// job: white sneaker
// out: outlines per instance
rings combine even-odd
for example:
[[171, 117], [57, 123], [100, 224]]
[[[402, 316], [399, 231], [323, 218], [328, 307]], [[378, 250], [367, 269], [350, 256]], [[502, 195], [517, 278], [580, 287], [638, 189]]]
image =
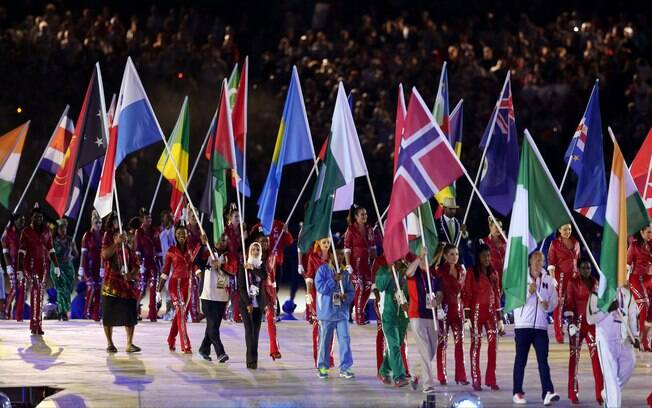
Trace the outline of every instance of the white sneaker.
[[549, 406], [553, 403], [551, 402], [559, 401], [560, 397], [559, 395], [555, 393], [547, 392], [547, 393], [544, 399], [544, 406]]
[[518, 393], [513, 395], [513, 403], [519, 405], [523, 405], [527, 404], [527, 400], [524, 398], [524, 394], [520, 393]]

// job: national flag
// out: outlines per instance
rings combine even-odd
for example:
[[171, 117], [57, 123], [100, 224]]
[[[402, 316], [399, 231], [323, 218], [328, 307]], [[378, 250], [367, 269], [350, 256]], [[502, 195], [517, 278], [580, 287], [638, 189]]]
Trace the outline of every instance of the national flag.
[[607, 190], [603, 152], [603, 142], [601, 118], [598, 91], [598, 83], [596, 79], [588, 104], [564, 157], [566, 164], [570, 160], [571, 169], [578, 177], [574, 206], [575, 210], [599, 225], [603, 225], [607, 198]]
[[[248, 89], [248, 57], [246, 57], [241, 72], [239, 79], [239, 84], [235, 98], [235, 103], [233, 104], [232, 117], [233, 130], [235, 141], [235, 151], [237, 167], [237, 175], [240, 182], [238, 186], [240, 194], [244, 194], [247, 198], [251, 195], [248, 181], [246, 178], [246, 159], [245, 155], [246, 151], [247, 121]], [[232, 179], [233, 186], [235, 187], [235, 180]]]
[[570, 215], [558, 189], [548, 169], [527, 129], [521, 150], [520, 165], [518, 171], [516, 194], [512, 212], [502, 282], [505, 295], [505, 313], [521, 306], [525, 303], [526, 298], [529, 254], [537, 248], [537, 243], [543, 240], [560, 226], [570, 222]]
[[303, 252], [306, 252], [312, 243], [321, 238], [329, 236], [335, 190], [347, 184], [357, 177], [366, 175], [367, 171], [350, 107], [348, 105], [347, 99], [343, 84], [339, 82], [338, 89], [328, 144], [318, 177], [306, 211], [302, 233], [300, 237], [299, 245]]
[[[431, 257], [436, 253], [437, 248], [439, 244], [437, 231], [431, 206], [429, 200], [419, 206], [421, 217], [421, 222], [419, 223], [417, 211], [412, 212], [408, 217], [409, 252], [415, 254], [419, 254], [425, 239], [426, 248]], [[416, 220], [416, 230], [414, 235], [410, 234], [410, 220]], [[421, 236], [425, 234], [423, 241]], [[423, 232], [421, 228], [421, 224], [423, 225]]]
[[[80, 213], [86, 192], [88, 187], [91, 190], [96, 189], [99, 181], [103, 161], [103, 157], [100, 157], [93, 162], [87, 165], [83, 169], [78, 169], [69, 205], [64, 215], [69, 218], [73, 219], [77, 219]], [[90, 181], [90, 188], [88, 184]]]
[[463, 100], [461, 99], [457, 104], [453, 110], [450, 115], [449, 128], [449, 140], [451, 146], [455, 152], [457, 157], [461, 159], [461, 155], [463, 136]]
[[393, 169], [393, 174], [395, 174], [397, 169], [400, 150], [401, 142], [404, 136], [405, 122], [407, 111], [405, 104], [405, 100], [403, 87], [401, 82], [399, 88], [396, 115], [395, 118], [394, 146]]
[[226, 178], [226, 171], [234, 169], [236, 162], [233, 129], [230, 106], [228, 99], [227, 79], [224, 79], [222, 85], [219, 108], [214, 132], [211, 139], [213, 143], [210, 146], [210, 166], [206, 185], [200, 206], [201, 211], [209, 215], [213, 224], [213, 241], [218, 242], [224, 231], [224, 222], [223, 213], [227, 203]]
[[63, 162], [64, 156], [71, 139], [74, 132], [74, 124], [68, 113], [70, 106], [66, 105], [48, 145], [45, 150], [40, 164], [39, 169], [51, 174], [55, 176]]
[[640, 195], [637, 190], [630, 172], [617, 142], [612, 133], [611, 137], [614, 145], [609, 186], [606, 207], [605, 221], [603, 229], [600, 262], [600, 276], [598, 290], [598, 306], [601, 310], [606, 311], [615, 298], [618, 287], [627, 281], [627, 238], [649, 224], [650, 220]]
[[383, 243], [384, 250], [387, 261], [391, 263], [405, 256], [409, 249], [403, 220], [414, 210], [428, 200], [442, 189], [451, 184], [464, 173], [464, 169], [448, 143], [445, 136], [433, 118], [422, 99], [417, 90], [413, 88], [405, 119], [404, 137], [401, 141], [398, 163], [394, 178]]
[[26, 135], [29, 128], [30, 120], [0, 137], [0, 204], [9, 210], [10, 198], [18, 169]]
[[[441, 74], [433, 112], [433, 116], [449, 143], [454, 148], [454, 144], [451, 144], [449, 128], [450, 121], [449, 110], [449, 96], [448, 87], [447, 64], [448, 63], [444, 62]], [[435, 197], [440, 205], [443, 205], [445, 198], [455, 198], [455, 191], [453, 186], [448, 186], [437, 193]]]
[[238, 87], [240, 80], [240, 73], [238, 69], [238, 63], [236, 63], [230, 75], [227, 83], [228, 95], [230, 106], [234, 106], [236, 101], [236, 97], [238, 92]]
[[109, 128], [111, 128], [113, 123], [114, 115], [115, 117], [116, 105], [117, 101], [116, 94], [114, 93], [111, 100], [109, 107], [107, 111], [107, 120]]
[[258, 202], [258, 217], [266, 234], [270, 234], [274, 219], [278, 193], [280, 186], [284, 166], [301, 161], [314, 159], [314, 149], [297, 70], [295, 65], [292, 70], [291, 79], [279, 128], [269, 172]]
[[640, 148], [633, 161], [630, 169], [631, 173], [638, 190], [642, 197], [649, 216], [652, 217], [652, 127], [648, 133], [646, 138], [643, 144]]
[[65, 154], [63, 162], [55, 177], [46, 197], [46, 200], [60, 217], [64, 215], [70, 204], [73, 193], [78, 170], [91, 163], [105, 154], [106, 150], [106, 115], [102, 79], [99, 64], [96, 64], [87, 89], [82, 107], [75, 126], [73, 135]]
[[[337, 189], [335, 193], [335, 197], [333, 205], [333, 212], [344, 211], [349, 211], [354, 202], [355, 182], [355, 178], [345, 185]], [[347, 99], [349, 107], [351, 110], [352, 116], [354, 116], [354, 105], [353, 94], [350, 92]]]
[[[190, 125], [188, 105], [188, 99], [187, 95], [184, 99], [178, 118], [168, 141], [168, 143], [173, 160], [170, 160], [167, 149], [163, 151], [157, 164], [157, 170], [172, 184], [172, 190], [170, 199], [169, 208], [174, 212], [184, 197], [183, 186], [187, 185], [188, 181], [190, 130]], [[175, 163], [181, 176], [181, 182], [174, 168], [173, 163]]]
[[515, 121], [515, 117], [509, 71], [508, 73], [500, 97], [494, 109], [489, 124], [485, 130], [480, 146], [481, 150], [486, 148], [486, 154], [481, 179], [479, 183], [479, 191], [483, 196], [488, 204], [501, 214], [506, 217], [512, 209], [516, 188], [516, 181], [518, 170], [518, 144]]

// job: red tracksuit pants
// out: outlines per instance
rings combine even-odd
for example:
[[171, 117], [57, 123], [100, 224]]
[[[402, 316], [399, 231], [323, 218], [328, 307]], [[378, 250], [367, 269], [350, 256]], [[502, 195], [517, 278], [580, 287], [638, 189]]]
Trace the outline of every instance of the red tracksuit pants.
[[87, 319], [91, 319], [95, 321], [100, 321], [100, 306], [101, 292], [102, 280], [99, 275], [95, 277], [87, 279], [86, 281], [85, 310], [84, 315]]
[[585, 324], [579, 326], [579, 331], [575, 336], [569, 337], [570, 349], [568, 387], [568, 399], [578, 399], [579, 383], [577, 377], [577, 371], [579, 363], [580, 353], [582, 342], [586, 342], [591, 360], [595, 383], [595, 397], [596, 401], [601, 400], [601, 391], [603, 388], [603, 378], [597, 349], [595, 327], [596, 326]]
[[480, 359], [481, 343], [483, 335], [483, 331], [486, 332], [488, 345], [487, 354], [488, 352], [485, 380], [485, 385], [489, 386], [496, 385], [496, 377], [495, 373], [496, 369], [497, 333], [495, 312], [488, 307], [475, 304], [471, 310], [471, 337], [470, 362], [472, 382], [474, 386], [481, 386], [481, 378]]
[[564, 272], [561, 272], [556, 269], [555, 272], [555, 278], [558, 283], [557, 289], [558, 293], [558, 306], [554, 309], [553, 313], [554, 329], [556, 341], [560, 344], [564, 342], [563, 320], [562, 311], [563, 306], [565, 301], [565, 297], [568, 283], [570, 276], [565, 276]]
[[30, 329], [32, 333], [42, 333], [42, 306], [45, 276], [47, 276], [45, 263], [41, 267], [40, 263], [39, 265], [34, 265], [33, 270], [28, 273], [28, 280], [30, 287]]
[[180, 343], [182, 351], [191, 351], [191, 346], [187, 330], [186, 318], [188, 310], [189, 286], [189, 278], [179, 278], [171, 277], [169, 284], [168, 291], [175, 308], [175, 315], [172, 321], [168, 338], [168, 343], [171, 348], [174, 347], [176, 339], [177, 333], [180, 332]]
[[265, 284], [264, 288], [268, 300], [265, 309], [265, 317], [267, 325], [270, 345], [270, 356], [280, 354], [280, 349], [277, 338], [276, 321], [276, 288], [272, 285]]
[[355, 273], [353, 277], [353, 284], [355, 288], [354, 299], [355, 320], [358, 325], [364, 325], [366, 321], [364, 313], [366, 305], [370, 297], [372, 284], [371, 279], [370, 272]]
[[449, 328], [453, 333], [455, 352], [455, 382], [467, 382], [467, 378], [465, 368], [463, 346], [463, 340], [464, 330], [461, 316], [459, 314], [449, 313], [444, 321], [439, 321], [439, 331], [437, 349], [437, 375], [440, 383], [447, 383], [446, 362], [446, 351], [448, 343]]
[[[637, 305], [639, 313], [639, 327], [640, 333], [645, 333], [645, 323], [650, 312], [650, 294], [652, 294], [652, 275], [635, 274], [631, 274], [629, 278], [630, 288]], [[650, 351], [650, 343], [647, 336], [643, 336], [641, 339], [641, 346], [646, 351]]]
[[189, 310], [191, 318], [193, 323], [197, 323], [201, 321], [205, 316], [200, 312], [200, 301], [199, 284], [197, 276], [193, 276], [190, 280], [190, 287]]
[[[9, 276], [10, 285], [10, 289], [7, 294], [5, 306], [5, 315], [7, 320], [12, 319], [12, 312], [15, 313], [16, 321], [20, 322], [23, 321], [25, 298], [25, 278], [19, 280], [15, 273]], [[15, 300], [15, 306], [13, 304]]]
[[152, 321], [156, 321], [157, 319], [156, 291], [158, 283], [158, 272], [156, 267], [145, 268], [145, 273], [141, 277], [140, 288], [139, 301], [143, 299], [147, 291], [149, 295], [148, 313], [147, 318]]

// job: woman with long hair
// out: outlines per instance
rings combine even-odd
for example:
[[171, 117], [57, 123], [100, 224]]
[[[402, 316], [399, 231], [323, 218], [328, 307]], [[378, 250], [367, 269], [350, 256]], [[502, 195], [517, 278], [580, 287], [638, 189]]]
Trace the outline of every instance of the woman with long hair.
[[344, 255], [348, 271], [351, 276], [355, 291], [354, 300], [355, 320], [358, 325], [363, 325], [368, 323], [364, 315], [365, 307], [370, 296], [372, 284], [371, 271], [371, 266], [375, 257], [375, 244], [373, 231], [367, 222], [367, 210], [363, 207], [353, 204], [350, 209], [347, 218], [348, 227], [344, 236]]
[[567, 287], [570, 280], [577, 276], [577, 265], [580, 255], [580, 249], [579, 242], [572, 235], [572, 229], [571, 224], [565, 224], [559, 227], [556, 238], [551, 242], [547, 258], [549, 274], [555, 278], [557, 282], [558, 307], [554, 310], [553, 314], [555, 335], [556, 341], [560, 344], [564, 342], [563, 321], [561, 314], [561, 309], [564, 302]]
[[652, 292], [652, 226], [648, 225], [634, 235], [627, 253], [627, 263], [629, 271], [629, 279], [630, 289], [635, 300], [639, 311], [639, 332], [644, 334], [641, 340], [641, 345], [644, 351], [652, 351], [645, 327], [645, 323], [650, 312], [650, 295]]
[[441, 385], [447, 385], [446, 360], [446, 353], [449, 328], [453, 332], [455, 351], [455, 380], [457, 384], [468, 385], [469, 383], [466, 376], [463, 349], [464, 321], [462, 294], [466, 278], [466, 271], [459, 263], [459, 252], [456, 246], [450, 244], [446, 244], [443, 251], [444, 263], [437, 268], [436, 275], [440, 282], [443, 298], [442, 306], [446, 315], [444, 319], [439, 321], [439, 332], [437, 348], [437, 371], [438, 379]]
[[238, 286], [240, 294], [240, 309], [245, 329], [246, 353], [246, 364], [248, 369], [257, 369], [258, 357], [258, 345], [259, 335], [262, 317], [262, 312], [266, 305], [266, 297], [265, 292], [262, 288], [262, 284], [267, 277], [267, 273], [262, 261], [262, 248], [259, 242], [254, 242], [249, 245], [247, 261], [239, 271], [238, 276]]
[[496, 365], [497, 333], [504, 333], [502, 318], [502, 308], [500, 307], [499, 280], [497, 271], [493, 268], [490, 247], [486, 245], [481, 245], [477, 248], [475, 267], [467, 271], [464, 293], [464, 305], [465, 321], [470, 321], [471, 325], [470, 330], [471, 338], [470, 361], [472, 382], [474, 391], [481, 391], [480, 351], [483, 329], [486, 333], [488, 345], [487, 354], [487, 365], [485, 379], [485, 385], [494, 390], [499, 390], [496, 380]]
[[50, 276], [55, 288], [57, 292], [57, 302], [58, 316], [59, 320], [67, 321], [70, 308], [71, 296], [75, 280], [75, 274], [72, 260], [78, 256], [78, 252], [75, 244], [71, 237], [67, 235], [68, 222], [66, 218], [62, 218], [57, 221], [57, 227], [53, 242], [55, 253], [59, 264], [60, 272], [57, 276], [54, 265], [50, 264]]

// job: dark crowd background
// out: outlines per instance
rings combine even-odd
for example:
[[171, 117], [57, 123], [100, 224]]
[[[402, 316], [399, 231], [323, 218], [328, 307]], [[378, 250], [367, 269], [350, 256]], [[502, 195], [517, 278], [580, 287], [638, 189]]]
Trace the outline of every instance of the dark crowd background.
[[[462, 160], [471, 175], [476, 173], [481, 153], [477, 146], [508, 69], [510, 70], [519, 139], [525, 127], [531, 130], [557, 182], [564, 171], [563, 154], [584, 111], [593, 82], [599, 77], [607, 175], [610, 167], [611, 151], [606, 125], [613, 126], [628, 161], [632, 160], [651, 124], [652, 77], [649, 15], [646, 1], [457, 1], [284, 1], [223, 1], [177, 2], [25, 1], [0, 3], [0, 132], [8, 131], [30, 118], [32, 123], [12, 198], [15, 204], [65, 105], [69, 103], [75, 120], [94, 62], [100, 61], [107, 100], [118, 91], [127, 56], [132, 56], [166, 136], [171, 132], [184, 96], [190, 95], [191, 135], [191, 164], [198, 151], [218, 101], [220, 81], [248, 54], [250, 78], [247, 171], [254, 194], [246, 203], [247, 224], [255, 223], [256, 200], [266, 178], [293, 64], [298, 67], [315, 149], [319, 149], [328, 133], [339, 79], [354, 96], [354, 116], [379, 206], [384, 209], [391, 193], [393, 136], [398, 84], [403, 83], [407, 92], [414, 85], [432, 107], [443, 61], [448, 61], [451, 111], [460, 98], [464, 99], [464, 136]], [[117, 171], [123, 217], [136, 215], [139, 206], [149, 206], [158, 176], [154, 166], [164, 146], [160, 143], [131, 156]], [[285, 219], [311, 166], [305, 163], [286, 167], [276, 217]], [[35, 200], [43, 200], [52, 178], [39, 173], [20, 210], [25, 212]], [[469, 224], [472, 235], [486, 235], [486, 216], [476, 199]], [[356, 188], [356, 201], [369, 209], [371, 222], [375, 217], [366, 181], [359, 179]], [[189, 188], [194, 200], [199, 201], [207, 166], [202, 160]], [[170, 188], [165, 182], [155, 208], [157, 212], [167, 206]], [[580, 219], [594, 246], [599, 244], [599, 229]], [[458, 201], [465, 206], [470, 190], [466, 181], [458, 182]], [[572, 175], [563, 192], [572, 205], [575, 181]], [[343, 213], [334, 217], [337, 230], [344, 231]], [[295, 231], [302, 216], [301, 205], [290, 229]], [[0, 221], [5, 222], [9, 213], [3, 210]], [[90, 215], [86, 210], [82, 232]]]

